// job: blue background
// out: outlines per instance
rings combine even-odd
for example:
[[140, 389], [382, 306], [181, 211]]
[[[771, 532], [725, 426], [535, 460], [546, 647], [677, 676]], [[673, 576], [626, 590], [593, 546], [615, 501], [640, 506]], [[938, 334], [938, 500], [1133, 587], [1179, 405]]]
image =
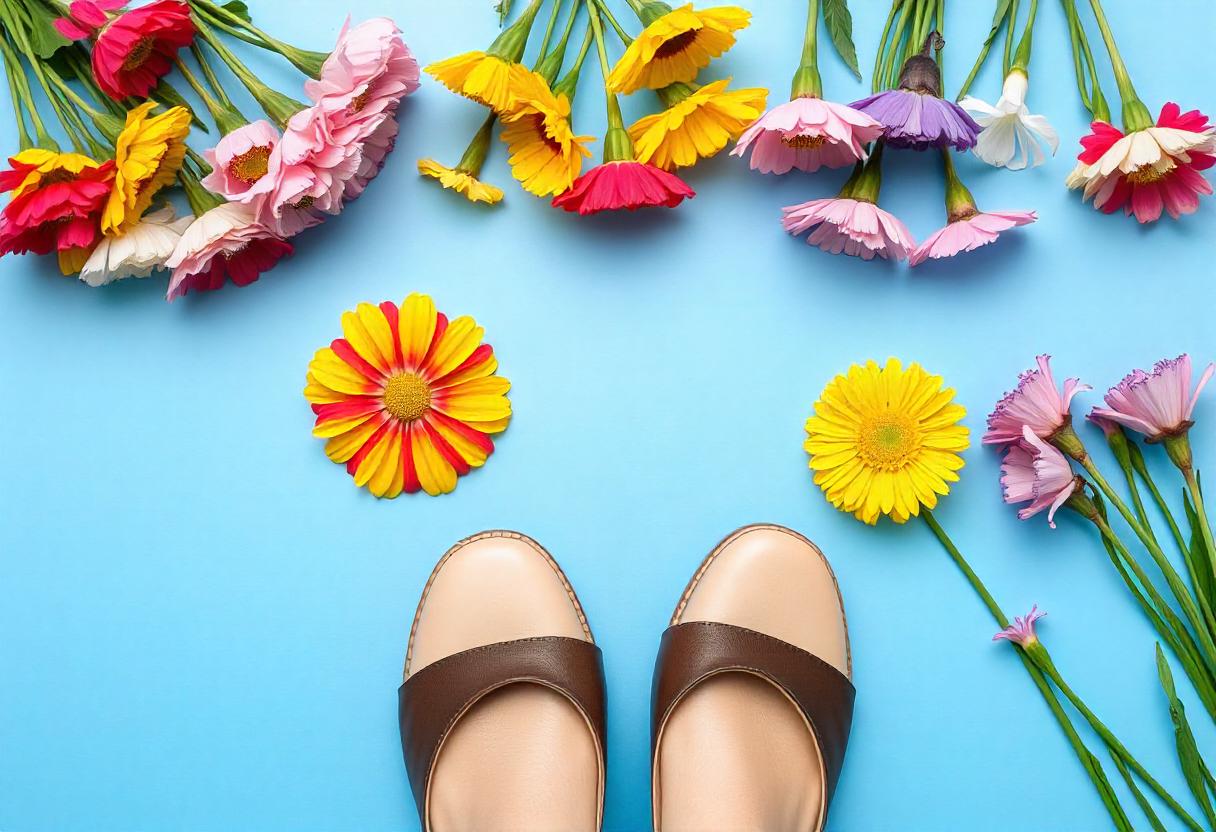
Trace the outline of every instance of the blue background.
[[[1188, 218], [1151, 227], [1097, 213], [1062, 186], [1084, 127], [1058, 4], [1042, 4], [1029, 101], [1061, 130], [1062, 152], [1041, 169], [1012, 175], [963, 158], [960, 171], [983, 207], [1038, 209], [1040, 222], [972, 255], [915, 269], [827, 256], [780, 231], [779, 206], [835, 193], [845, 172], [765, 178], [724, 154], [687, 173], [699, 196], [676, 211], [574, 219], [514, 189], [498, 143], [483, 175], [509, 192], [496, 210], [471, 205], [415, 174], [420, 155], [455, 163], [483, 112], [430, 81], [402, 107], [402, 138], [383, 175], [341, 216], [299, 238], [297, 254], [254, 285], [164, 304], [164, 277], [95, 289], [57, 277], [50, 259], [6, 258], [0, 266], [0, 427], [0, 830], [415, 830], [418, 825], [399, 754], [395, 701], [409, 624], [427, 572], [451, 542], [484, 528], [518, 528], [546, 544], [572, 577], [606, 657], [610, 700], [610, 762], [605, 829], [648, 829], [648, 700], [654, 651], [681, 587], [707, 550], [734, 527], [759, 520], [788, 524], [819, 542], [838, 572], [848, 609], [859, 698], [849, 757], [832, 813], [834, 830], [1102, 830], [1110, 821], [1010, 648], [990, 643], [992, 621], [923, 525], [865, 527], [832, 510], [809, 481], [802, 425], [825, 382], [852, 362], [894, 355], [921, 362], [955, 386], [977, 441], [986, 412], [1039, 351], [1053, 352], [1060, 377], [1078, 374], [1102, 391], [1129, 369], [1189, 350], [1201, 365], [1216, 355], [1211, 313], [1216, 202]], [[461, 481], [454, 495], [377, 502], [325, 458], [301, 390], [311, 353], [340, 334], [339, 315], [360, 301], [400, 300], [411, 291], [429, 292], [449, 315], [474, 314], [513, 385], [514, 420], [487, 466]], [[1037, 604], [1051, 612], [1040, 628], [1066, 675], [1133, 750], [1189, 806], [1153, 665], [1153, 635], [1087, 528], [1070, 515], [1052, 532], [1041, 519], [1021, 524], [999, 498], [997, 454], [977, 446], [940, 516], [1010, 614]], [[1212, 110], [1211, 40], [1216, 10], [1209, 1], [1106, 3], [1143, 99]], [[355, 19], [390, 13], [423, 63], [487, 44], [497, 29], [487, 1], [347, 0]], [[754, 23], [711, 72], [784, 94], [799, 51], [804, 4], [753, 0]], [[883, 203], [923, 238], [942, 223], [939, 163], [930, 155], [888, 153]], [[292, 43], [327, 50], [342, 21], [331, 2], [253, 3], [260, 23]], [[948, 14], [947, 89], [956, 89], [990, 23], [991, 3], [955, 3]], [[854, 3], [861, 66], [871, 65], [885, 4]], [[601, 133], [604, 112], [590, 61], [576, 108], [579, 132]], [[866, 93], [821, 41], [827, 96], [848, 102]], [[1198, 460], [1216, 465], [1213, 394], [1199, 407]], [[299, 77], [245, 48], [248, 63], [282, 89], [298, 90]], [[1001, 86], [995, 59], [974, 88], [991, 102]], [[1216, 748], [1210, 721], [1190, 699], [1202, 746]], [[655, 106], [642, 92], [626, 100], [627, 117]], [[8, 115], [2, 146], [17, 147]]]

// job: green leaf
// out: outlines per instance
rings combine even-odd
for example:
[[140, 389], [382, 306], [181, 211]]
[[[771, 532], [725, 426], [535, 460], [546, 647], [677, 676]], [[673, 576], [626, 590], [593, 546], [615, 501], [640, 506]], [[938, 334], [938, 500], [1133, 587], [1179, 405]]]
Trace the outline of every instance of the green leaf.
[[1191, 534], [1189, 550], [1186, 554], [1189, 567], [1197, 579], [1196, 592], [1201, 593], [1211, 606], [1214, 601], [1214, 590], [1216, 582], [1213, 577], [1211, 569], [1211, 560], [1207, 553], [1201, 521], [1190, 499], [1189, 493], [1185, 489], [1183, 493], [1184, 507]]
[[862, 79], [852, 35], [852, 17], [847, 5], [847, 0], [823, 0], [822, 5], [824, 22], [834, 46], [839, 55], [858, 80]]
[[247, 23], [252, 23], [252, 19], [247, 4], [241, 0], [232, 0], [223, 4], [222, 8], [239, 17]]
[[72, 43], [55, 29], [53, 22], [56, 18], [48, 9], [39, 4], [28, 4], [27, 8], [30, 18], [30, 23], [28, 34], [31, 47], [37, 56], [44, 60], [50, 58], [60, 49]]
[[1135, 782], [1125, 764], [1117, 754], [1112, 753], [1111, 757], [1137, 803], [1148, 819], [1155, 832], [1167, 832], [1151, 805]]
[[1187, 719], [1183, 703], [1178, 699], [1172, 673], [1159, 643], [1156, 648], [1157, 667], [1162, 687], [1168, 699], [1171, 719], [1175, 728], [1175, 739], [1178, 758], [1188, 786], [1207, 819], [1210, 827], [1216, 827], [1216, 814], [1208, 793], [1208, 779], [1204, 774], [1209, 771], [1201, 756]]

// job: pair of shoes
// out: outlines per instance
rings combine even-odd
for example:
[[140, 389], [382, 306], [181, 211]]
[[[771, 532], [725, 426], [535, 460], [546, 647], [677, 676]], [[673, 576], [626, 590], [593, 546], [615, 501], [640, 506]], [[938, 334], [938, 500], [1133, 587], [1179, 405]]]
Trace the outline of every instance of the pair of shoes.
[[[603, 661], [575, 592], [554, 559], [536, 541], [515, 532], [491, 531], [462, 540], [443, 556], [428, 579], [411, 630], [399, 700], [400, 727], [406, 766], [424, 832], [590, 832], [601, 828], [604, 807], [606, 730]], [[815, 832], [823, 829], [848, 740], [854, 698], [847, 628], [837, 582], [821, 552], [803, 536], [780, 526], [756, 525], [733, 532], [704, 559], [680, 599], [658, 650], [652, 696], [652, 821], [655, 832]]]

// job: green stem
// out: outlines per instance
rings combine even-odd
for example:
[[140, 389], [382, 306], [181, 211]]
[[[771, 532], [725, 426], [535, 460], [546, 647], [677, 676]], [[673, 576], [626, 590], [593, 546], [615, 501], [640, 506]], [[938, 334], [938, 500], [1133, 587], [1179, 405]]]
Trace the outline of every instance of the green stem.
[[456, 166], [456, 170], [469, 174], [475, 178], [479, 176], [491, 145], [492, 131], [497, 117], [497, 113], [491, 112], [476, 133]]
[[1115, 506], [1126, 522], [1147, 549], [1160, 570], [1191, 627], [1195, 630], [1195, 635], [1201, 647], [1209, 671], [1216, 675], [1216, 647], [1193, 597], [1187, 590], [1180, 577], [1151, 534], [1146, 531], [1127, 506], [1105, 479], [1090, 456], [1082, 451], [1079, 458], [1071, 454], [1082, 466], [1110, 503]]
[[217, 99], [225, 108], [238, 112], [223, 86], [219, 81], [213, 69], [208, 61], [200, 44], [196, 42], [190, 45], [191, 51], [211, 91]]
[[1009, 25], [1006, 31], [1002, 69], [1003, 71], [1003, 76], [1007, 76], [1011, 70], [1013, 48], [1014, 32], [1019, 10], [1020, 0], [1012, 0], [1010, 10]]
[[534, 68], [552, 87], [562, 69], [569, 42], [582, 2], [576, 0], [572, 5], [570, 14], [560, 38], [552, 50], [547, 51], [547, 46], [539, 52]]
[[819, 0], [809, 0], [804, 40], [799, 67], [794, 76], [791, 86], [791, 100], [804, 97], [819, 98], [822, 94], [822, 80], [817, 64], [817, 36], [819, 25]]
[[880, 88], [883, 60], [887, 42], [889, 36], [898, 11], [902, 4], [903, 0], [892, 0], [892, 4], [885, 22], [880, 39], [872, 74], [872, 93], [877, 93]]
[[198, 34], [214, 51], [248, 90], [270, 119], [283, 128], [295, 113], [305, 108], [305, 105], [270, 88], [255, 77], [225, 46], [206, 23], [196, 13], [194, 20]]
[[1186, 467], [1182, 472], [1194, 506], [1198, 519], [1203, 541], [1207, 551], [1213, 574], [1216, 575], [1216, 546], [1204, 503], [1202, 493], [1193, 467]]
[[1108, 23], [1100, 0], [1090, 0], [1090, 4], [1094, 12], [1097, 24], [1105, 42], [1122, 102], [1124, 129], [1126, 134], [1149, 128], [1153, 123], [1152, 116], [1146, 106], [1137, 95]]
[[321, 67], [327, 55], [296, 48], [271, 36], [253, 24], [228, 9], [209, 0], [192, 0], [191, 5], [196, 9], [201, 8], [207, 12], [209, 17], [217, 23], [226, 22], [239, 29], [243, 29], [262, 41], [246, 38], [242, 39], [268, 50], [280, 54], [302, 72], [314, 78], [319, 77]]
[[1005, 25], [1008, 20], [1008, 7], [1005, 7], [1005, 15], [998, 20], [994, 19], [993, 26], [984, 42], [972, 68], [961, 87], [956, 100], [963, 98], [968, 92], [986, 61], [1001, 27]]
[[13, 107], [15, 120], [19, 136], [19, 149], [23, 151], [35, 146], [27, 131], [23, 109], [24, 101], [18, 90], [17, 83], [13, 75], [14, 69], [7, 59], [4, 61], [6, 74], [10, 95], [10, 100]]
[[593, 27], [588, 23], [585, 35], [573, 65], [567, 73], [557, 84], [554, 88], [555, 94], [565, 94], [572, 103], [575, 96], [582, 67], [593, 42]]
[[876, 79], [875, 92], [885, 89], [893, 88], [897, 81], [897, 75], [900, 69], [896, 64], [897, 55], [902, 52], [902, 43], [907, 31], [907, 26], [910, 15], [915, 11], [916, 0], [904, 0], [902, 7], [883, 61], [883, 66], [880, 81]]
[[1188, 827], [1196, 832], [1204, 832], [1203, 828], [1135, 758], [1065, 681], [1059, 672], [1046, 649], [1040, 642], [1031, 646], [1027, 651], [1036, 663], [1103, 740], [1111, 750], [1119, 756], [1141, 779]]
[[[592, 0], [596, 6], [599, 12], [608, 22], [612, 27], [619, 38], [625, 46], [631, 44], [633, 39], [626, 31], [611, 12], [605, 0]], [[642, 11], [640, 6], [632, 6], [640, 20], [642, 16]]]
[[[1033, 663], [1024, 650], [1018, 650], [1019, 657], [1052, 712], [1102, 799], [1118, 829], [1127, 828], [1126, 816], [1101, 772], [1101, 766], [1085, 746], [1047, 681], [1044, 672]], [[1003, 629], [1009, 626], [1009, 621], [991, 594], [938, 522], [930, 509], [922, 509], [921, 516], [976, 592], [998, 625]]]
[[538, 63], [547, 52], [554, 32], [562, 5], [562, 0], [553, 0], [553, 5], [542, 38], [538, 55]]
[[245, 122], [239, 115], [229, 112], [208, 90], [189, 68], [179, 55], [174, 62], [176, 67], [196, 94], [202, 101], [215, 122], [221, 134], [225, 135], [242, 126]]
[[604, 83], [608, 125], [605, 137], [603, 159], [605, 163], [620, 161], [632, 161], [635, 157], [634, 147], [628, 133], [625, 129], [617, 96], [607, 89], [607, 80], [611, 72], [606, 51], [603, 32], [597, 3], [592, 3], [588, 7]]
[[1019, 70], [1024, 74], [1028, 74], [1028, 68], [1030, 63], [1032, 48], [1033, 34], [1038, 8], [1038, 0], [1030, 0], [1028, 16], [1021, 38], [1013, 58], [1011, 69]]

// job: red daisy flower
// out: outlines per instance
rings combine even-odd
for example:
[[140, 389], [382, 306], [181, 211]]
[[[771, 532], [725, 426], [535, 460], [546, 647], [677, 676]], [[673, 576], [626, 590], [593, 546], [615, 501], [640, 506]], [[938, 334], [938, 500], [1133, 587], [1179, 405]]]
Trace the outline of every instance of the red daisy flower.
[[0, 215], [0, 256], [11, 253], [59, 254], [60, 266], [65, 275], [78, 271], [100, 237], [99, 217], [112, 189], [115, 164], [111, 161], [100, 163], [76, 153], [57, 153], [40, 149], [29, 149], [9, 159], [11, 169], [0, 171], [0, 191], [11, 191], [13, 196]]
[[188, 5], [180, 0], [162, 0], [113, 16], [109, 12], [122, 6], [124, 0], [75, 0], [70, 7], [70, 17], [56, 20], [56, 28], [68, 38], [97, 37], [92, 52], [92, 70], [97, 83], [112, 99], [121, 100], [130, 96], [144, 98], [171, 68], [178, 50], [191, 44], [195, 34]]
[[552, 199], [553, 206], [582, 215], [597, 213], [601, 211], [626, 209], [632, 211], [642, 207], [676, 207], [682, 200], [695, 196], [693, 189], [677, 176], [652, 165], [634, 161], [610, 161], [595, 167], [578, 177], [569, 190]]

